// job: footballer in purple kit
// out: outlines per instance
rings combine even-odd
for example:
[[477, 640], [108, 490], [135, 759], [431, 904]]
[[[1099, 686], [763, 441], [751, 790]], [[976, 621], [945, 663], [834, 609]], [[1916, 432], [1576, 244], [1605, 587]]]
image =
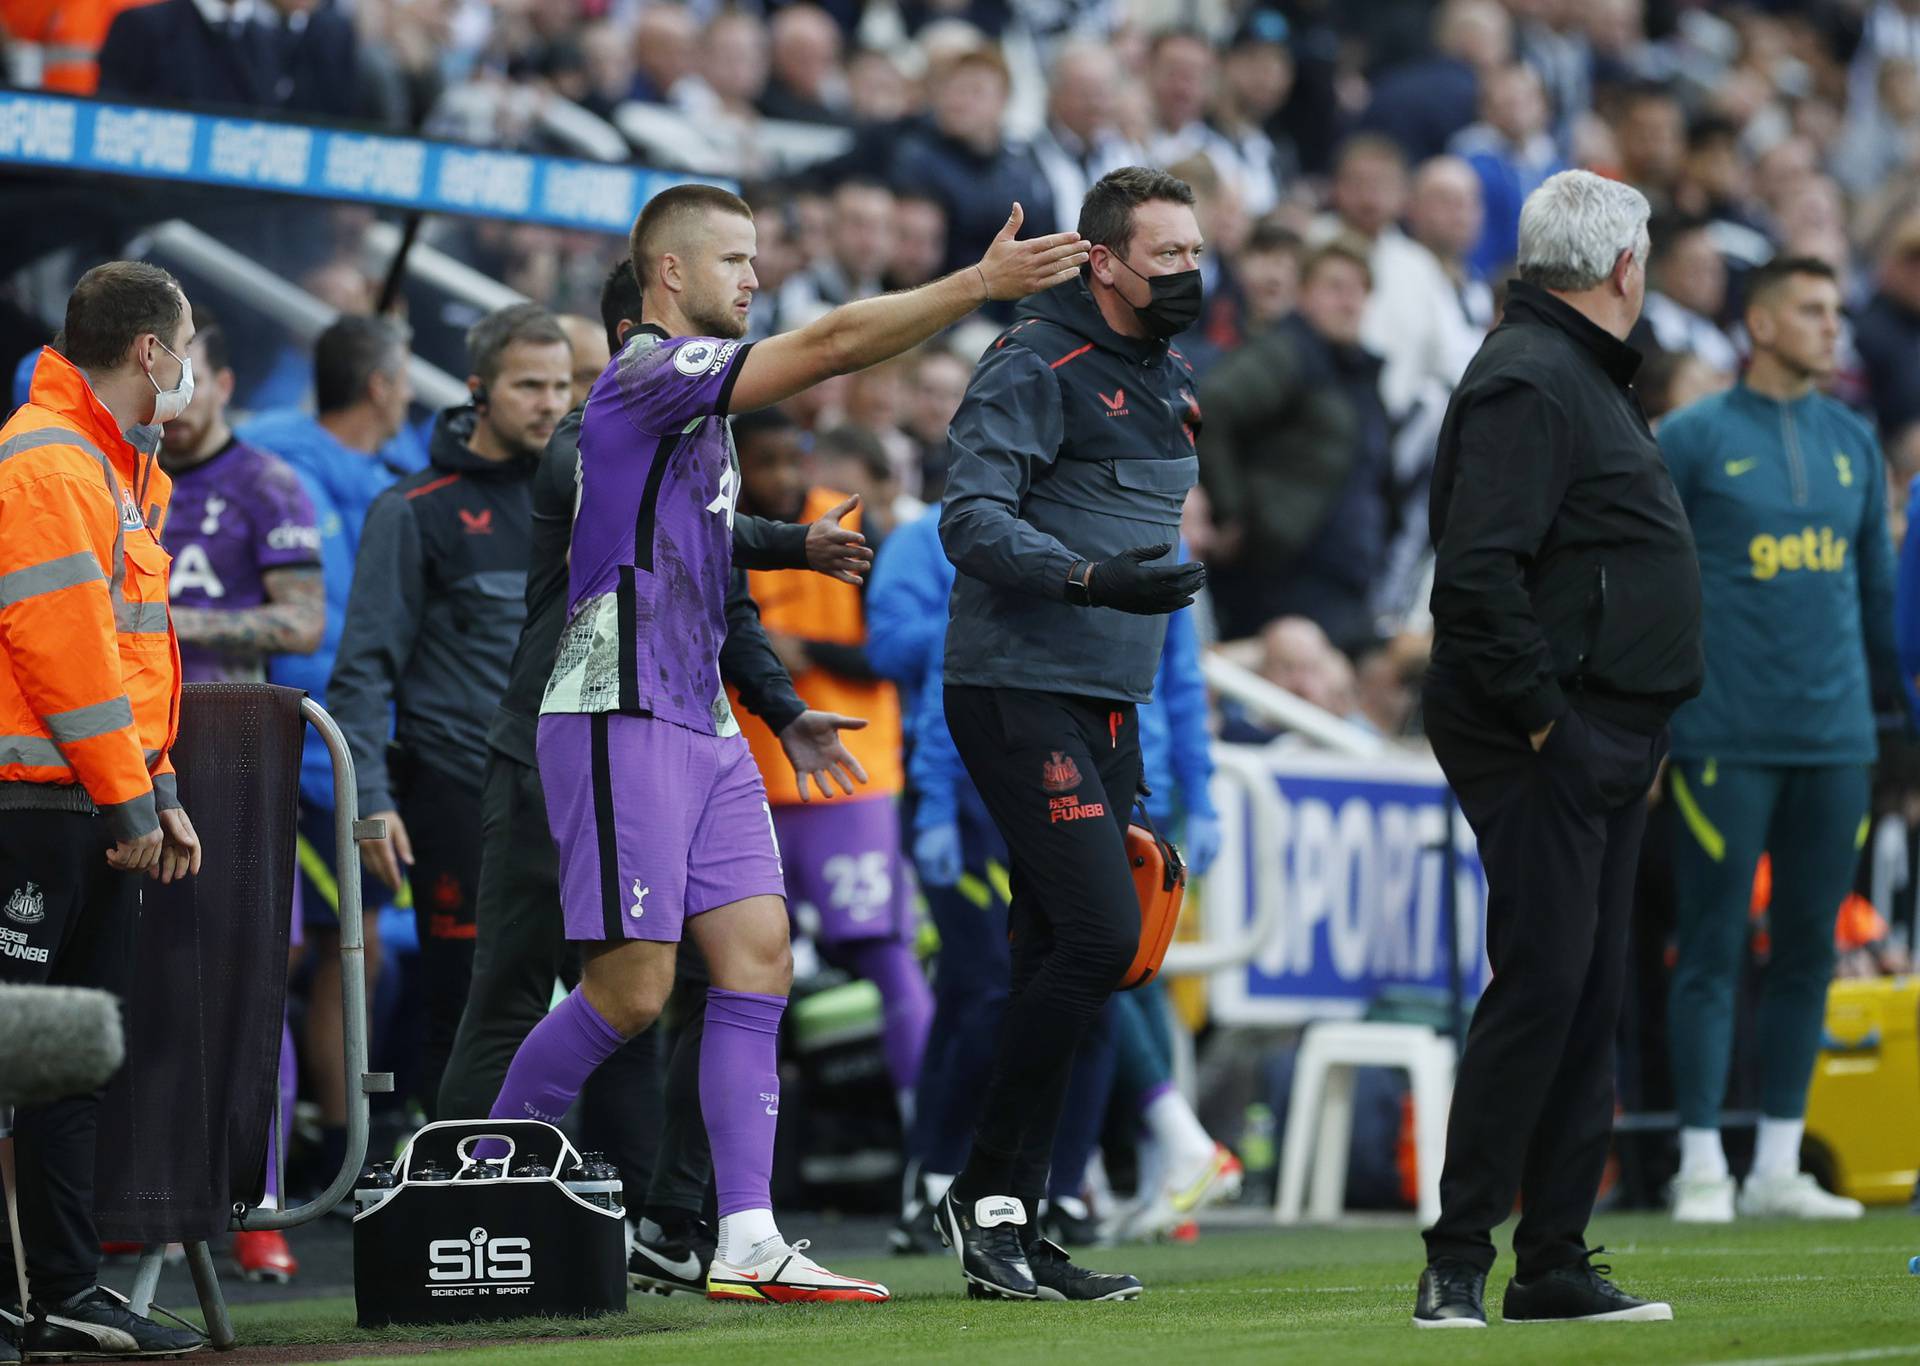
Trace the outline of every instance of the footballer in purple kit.
[[[691, 934], [711, 969], [698, 1088], [714, 1160], [720, 1225], [708, 1296], [770, 1303], [886, 1300], [885, 1286], [827, 1271], [779, 1233], [769, 1191], [778, 1107], [777, 1039], [792, 970], [782, 872], [764, 787], [718, 677], [739, 473], [727, 416], [775, 404], [815, 384], [906, 352], [992, 299], [1011, 300], [1071, 279], [1088, 256], [1076, 232], [1019, 242], [1020, 206], [979, 263], [919, 289], [853, 302], [796, 331], [746, 344], [757, 240], [750, 208], [726, 190], [689, 184], [656, 195], [634, 223], [630, 247], [646, 303], [642, 324], [592, 389], [581, 424], [579, 490], [571, 542], [568, 615], [542, 709], [537, 752], [559, 859], [567, 937], [582, 943], [582, 983], [526, 1037], [492, 1110], [493, 1116], [552, 1119], [565, 1112], [593, 1068], [656, 1018], [672, 985], [678, 939]], [[865, 773], [838, 744], [830, 775], [847, 795]]]

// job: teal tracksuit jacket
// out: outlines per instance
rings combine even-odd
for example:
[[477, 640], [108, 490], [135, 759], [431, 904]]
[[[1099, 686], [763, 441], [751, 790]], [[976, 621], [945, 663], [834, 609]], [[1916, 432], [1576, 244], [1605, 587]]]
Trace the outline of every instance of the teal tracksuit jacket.
[[1706, 674], [1703, 691], [1671, 719], [1674, 757], [1762, 765], [1824, 765], [1872, 761], [1877, 754], [1869, 678], [1897, 676], [1894, 642], [1894, 561], [1887, 524], [1886, 481], [1879, 447], [1870, 426], [1841, 404], [1817, 392], [1789, 403], [1767, 398], [1741, 384], [1668, 416], [1657, 437], [1693, 529], [1701, 566]]

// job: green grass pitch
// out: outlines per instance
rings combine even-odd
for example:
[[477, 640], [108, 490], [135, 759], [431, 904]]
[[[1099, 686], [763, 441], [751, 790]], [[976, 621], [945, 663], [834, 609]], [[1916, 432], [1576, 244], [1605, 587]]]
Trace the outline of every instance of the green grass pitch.
[[1146, 1295], [1131, 1305], [989, 1304], [966, 1300], [952, 1258], [843, 1261], [820, 1249], [829, 1266], [884, 1280], [896, 1294], [891, 1305], [786, 1308], [633, 1297], [627, 1314], [585, 1324], [538, 1321], [368, 1333], [354, 1328], [351, 1302], [334, 1300], [251, 1306], [234, 1315], [243, 1347], [272, 1347], [275, 1361], [297, 1361], [301, 1345], [332, 1359], [349, 1346], [357, 1361], [418, 1361], [422, 1344], [441, 1343], [433, 1356], [463, 1366], [603, 1366], [632, 1363], [830, 1364], [1058, 1362], [1078, 1366], [1149, 1362], [1165, 1366], [1224, 1366], [1228, 1363], [1491, 1363], [1618, 1364], [1767, 1362], [1775, 1366], [1920, 1361], [1920, 1281], [1905, 1266], [1920, 1249], [1920, 1218], [1885, 1210], [1851, 1225], [1744, 1222], [1725, 1228], [1682, 1227], [1657, 1214], [1602, 1217], [1591, 1232], [1625, 1289], [1671, 1300], [1677, 1320], [1668, 1324], [1501, 1325], [1497, 1305], [1512, 1263], [1504, 1251], [1488, 1284], [1492, 1325], [1485, 1331], [1416, 1332], [1408, 1322], [1422, 1248], [1412, 1228], [1210, 1230], [1197, 1245], [1089, 1250], [1087, 1265], [1134, 1271], [1147, 1283]]

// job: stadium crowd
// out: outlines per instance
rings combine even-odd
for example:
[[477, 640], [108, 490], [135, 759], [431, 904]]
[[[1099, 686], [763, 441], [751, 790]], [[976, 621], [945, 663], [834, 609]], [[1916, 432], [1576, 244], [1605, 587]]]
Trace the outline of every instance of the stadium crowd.
[[[480, 144], [577, 155], [611, 137], [623, 156], [737, 178], [756, 217], [754, 339], [796, 329], [849, 301], [923, 283], [980, 259], [1016, 200], [1030, 236], [1068, 227], [1089, 186], [1120, 166], [1161, 166], [1194, 188], [1206, 311], [1175, 343], [1197, 374], [1199, 485], [1185, 507], [1184, 553], [1211, 566], [1209, 593], [1176, 623], [1160, 673], [1154, 809], [1203, 873], [1221, 843], [1208, 789], [1208, 741], [1274, 742], [1262, 715], [1205, 691], [1198, 660], [1212, 648], [1355, 727], [1415, 748], [1430, 631], [1427, 501], [1435, 443], [1452, 388], [1503, 310], [1523, 199], [1556, 171], [1585, 167], [1636, 186], [1653, 205], [1638, 396], [1652, 424], [1734, 385], [1749, 357], [1747, 281], [1776, 255], [1829, 266], [1844, 300], [1837, 368], [1824, 386], [1878, 433], [1892, 544], [1906, 541], [1920, 435], [1920, 10], [1915, 0], [1463, 0], [1249, 5], [1219, 0], [930, 0], [724, 5], [714, 1], [174, 0], [49, 5], [0, 0], [14, 80], [115, 98], [365, 121]], [[473, 833], [520, 620], [538, 460], [640, 317], [621, 239], [542, 227], [436, 220], [421, 238], [532, 301], [498, 310], [414, 294], [380, 316], [369, 210], [335, 206], [269, 238], [221, 221], [217, 230], [342, 315], [311, 347], [274, 338], [214, 289], [194, 286], [196, 398], [167, 428], [174, 616], [190, 680], [266, 678], [305, 688], [343, 718], [360, 759], [361, 810], [390, 820], [391, 837], [366, 846], [369, 969], [379, 1003], [376, 1050], [402, 1082], [385, 1138], [445, 1109], [469, 983], [488, 956]], [[760, 566], [751, 581], [767, 643], [808, 707], [872, 720], [854, 746], [882, 815], [871, 841], [794, 898], [803, 969], [879, 987], [881, 1104], [838, 1119], [878, 1129], [910, 1157], [898, 1244], [919, 1249], [967, 1121], [930, 1112], [918, 1079], [982, 1066], [946, 1047], [981, 999], [949, 990], [947, 928], [1007, 897], [947, 763], [936, 648], [951, 576], [934, 529], [949, 464], [947, 433], [977, 357], [1014, 314], [1003, 307], [893, 362], [824, 383], [736, 426], [743, 515], [858, 533], [875, 555], [866, 589]], [[1239, 1163], [1172, 1086], [1164, 997], [1121, 998], [1086, 1052], [1054, 1167], [1051, 1219], [1066, 1237], [1166, 1234], [1240, 1185]], [[301, 1096], [316, 1178], [345, 1148], [328, 766], [313, 743], [302, 776], [302, 1048], [288, 1029], [282, 1084]], [[1882, 740], [1873, 811], [1911, 865], [1915, 772], [1904, 684], [1877, 695]], [[1841, 971], [1873, 975], [1908, 964], [1911, 893], [1842, 917]], [[780, 823], [805, 819], [781, 743], [795, 715], [731, 674]], [[1152, 1140], [1124, 1204], [1096, 1163], [1110, 1105]], [[410, 348], [471, 379], [475, 403], [425, 414], [412, 399]], [[654, 1137], [617, 1132], [615, 1103], [587, 1122], [640, 1191], [656, 1157]], [[285, 1277], [295, 1266], [278, 1235], [246, 1234], [245, 1269]], [[1641, 933], [1671, 934], [1672, 892], [1644, 897]], [[457, 479], [488, 486], [483, 500], [438, 508], [433, 493]], [[1901, 577], [1898, 615], [1920, 620], [1920, 583]], [[1864, 853], [1860, 890], [1881, 888], [1879, 838]], [[677, 1077], [659, 1057], [645, 1076], [672, 1097]], [[913, 950], [939, 941], [931, 989]], [[388, 765], [389, 715], [397, 707], [401, 749]]]

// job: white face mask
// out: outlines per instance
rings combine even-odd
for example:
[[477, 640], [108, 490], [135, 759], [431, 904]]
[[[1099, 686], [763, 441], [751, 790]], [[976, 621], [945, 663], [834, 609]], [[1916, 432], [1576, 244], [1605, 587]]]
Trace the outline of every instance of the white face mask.
[[179, 361], [181, 365], [181, 374], [177, 383], [169, 389], [161, 390], [149, 370], [148, 377], [156, 392], [156, 402], [152, 422], [157, 424], [169, 421], [181, 415], [191, 403], [194, 391], [194, 379], [191, 360], [178, 357], [163, 343], [158, 343], [169, 356]]

